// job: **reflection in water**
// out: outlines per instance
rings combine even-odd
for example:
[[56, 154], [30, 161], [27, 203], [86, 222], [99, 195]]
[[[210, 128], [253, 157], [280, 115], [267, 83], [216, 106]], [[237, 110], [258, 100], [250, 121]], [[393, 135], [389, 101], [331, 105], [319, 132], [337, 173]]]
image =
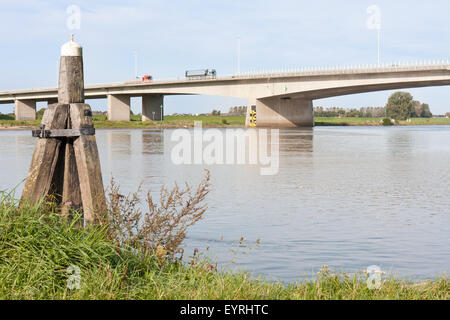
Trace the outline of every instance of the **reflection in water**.
[[394, 157], [400, 155], [407, 154], [413, 151], [414, 143], [413, 139], [414, 139], [414, 131], [406, 131], [404, 132], [388, 132], [386, 142], [386, 147], [390, 154]]
[[313, 152], [313, 128], [303, 128], [305, 129], [286, 130], [282, 130], [280, 134], [280, 152], [282, 153], [291, 154], [295, 152], [303, 155], [304, 156]]
[[142, 130], [142, 152], [144, 155], [157, 154], [163, 154], [164, 150], [164, 140], [165, 132], [163, 131], [157, 130]]
[[[273, 176], [261, 176], [259, 164], [223, 165], [175, 165], [171, 158], [171, 151], [175, 142], [171, 141], [173, 130], [98, 130], [96, 134], [105, 184], [114, 176], [124, 192], [134, 192], [142, 181], [143, 190], [157, 192], [162, 184], [171, 185], [175, 182], [196, 185], [203, 177], [205, 167], [211, 171], [212, 190], [208, 197], [208, 209], [205, 219], [189, 231], [186, 250], [188, 256], [196, 248], [203, 249], [210, 246], [210, 254], [224, 267], [234, 258], [229, 249], [236, 249], [239, 237], [245, 237], [253, 248], [256, 239], [261, 239], [261, 244], [246, 255], [239, 255], [236, 267], [273, 278], [291, 281], [310, 275], [324, 264], [347, 272], [358, 271], [375, 264], [402, 277], [417, 279], [436, 276], [448, 269], [450, 258], [446, 251], [450, 244], [450, 225], [448, 217], [450, 181], [450, 127], [407, 127], [385, 128], [328, 127], [324, 128], [279, 130], [279, 172]], [[0, 131], [0, 190], [12, 187], [25, 177], [30, 163], [35, 141], [28, 131]], [[246, 156], [261, 147], [259, 140], [257, 148], [246, 145]], [[270, 151], [273, 142], [270, 134], [264, 147]]]
[[106, 133], [107, 137], [107, 143], [111, 154], [116, 155], [130, 155], [131, 151], [130, 147], [131, 141], [131, 132], [127, 130], [111, 130]]

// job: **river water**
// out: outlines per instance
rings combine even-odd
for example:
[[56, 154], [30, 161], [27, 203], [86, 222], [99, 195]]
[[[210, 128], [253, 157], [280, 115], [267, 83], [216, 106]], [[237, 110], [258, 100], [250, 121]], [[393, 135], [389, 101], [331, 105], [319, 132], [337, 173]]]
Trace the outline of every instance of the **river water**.
[[[171, 186], [176, 182], [196, 185], [202, 180], [204, 168], [210, 168], [212, 191], [207, 197], [208, 209], [203, 220], [190, 229], [186, 242], [186, 256], [191, 255], [195, 247], [206, 254], [223, 268], [243, 270], [272, 279], [289, 282], [312, 277], [324, 264], [337, 271], [359, 272], [371, 265], [376, 265], [391, 275], [413, 280], [432, 279], [449, 271], [450, 259], [450, 126], [429, 126], [423, 127], [319, 127], [312, 129], [279, 130], [279, 169], [276, 175], [261, 175], [260, 165], [251, 164], [229, 165], [174, 165], [171, 155], [175, 142], [171, 140], [174, 130], [98, 130], [96, 135], [99, 148], [105, 186], [114, 177], [125, 193], [135, 191], [142, 181], [144, 190], [158, 191], [163, 184]], [[35, 142], [29, 131], [0, 131], [0, 189], [11, 189], [18, 185], [16, 195], [21, 196], [21, 182], [27, 174]], [[243, 244], [238, 244], [241, 237], [245, 239]]]

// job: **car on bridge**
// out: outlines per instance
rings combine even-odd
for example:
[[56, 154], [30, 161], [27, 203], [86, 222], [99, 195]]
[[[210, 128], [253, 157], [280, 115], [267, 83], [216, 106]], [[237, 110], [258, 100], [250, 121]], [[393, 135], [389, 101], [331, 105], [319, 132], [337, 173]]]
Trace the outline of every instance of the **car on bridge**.
[[153, 79], [151, 75], [145, 75], [142, 77], [142, 81], [145, 82], [151, 82]]
[[150, 75], [146, 75], [142, 77], [136, 77], [136, 80], [133, 80], [125, 81], [124, 84], [139, 84], [145, 82], [151, 82], [153, 81], [153, 77]]

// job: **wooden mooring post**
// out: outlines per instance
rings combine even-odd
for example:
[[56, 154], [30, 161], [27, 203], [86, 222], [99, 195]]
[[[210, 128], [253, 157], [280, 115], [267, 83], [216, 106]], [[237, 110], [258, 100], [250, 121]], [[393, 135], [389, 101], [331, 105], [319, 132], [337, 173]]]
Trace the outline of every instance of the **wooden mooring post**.
[[21, 203], [35, 204], [50, 196], [55, 201], [61, 204], [62, 214], [69, 215], [72, 210], [83, 211], [85, 223], [97, 223], [103, 219], [102, 215], [106, 213], [106, 203], [99, 158], [90, 106], [84, 103], [84, 83], [82, 50], [81, 46], [74, 42], [72, 34], [71, 40], [62, 46], [61, 53], [58, 92], [58, 103], [49, 105], [44, 113], [39, 131], [33, 129], [33, 136], [38, 138], [29, 171], [22, 194]]

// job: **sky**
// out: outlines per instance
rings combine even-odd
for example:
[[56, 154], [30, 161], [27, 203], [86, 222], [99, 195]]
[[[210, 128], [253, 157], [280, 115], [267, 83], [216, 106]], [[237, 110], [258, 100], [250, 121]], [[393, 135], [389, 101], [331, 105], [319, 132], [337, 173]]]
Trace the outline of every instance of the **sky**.
[[[381, 63], [450, 59], [450, 4], [448, 0], [419, 1], [349, 0], [344, 1], [318, 0], [314, 1], [284, 0], [270, 1], [258, 0], [234, 1], [210, 0], [171, 0], [121, 1], [117, 0], [83, 1], [56, 1], [0, 0], [0, 90], [56, 87], [60, 46], [69, 40], [71, 32], [75, 34], [75, 40], [83, 46], [86, 85], [91, 84], [126, 81], [135, 77], [135, 56], [139, 75], [151, 74], [156, 79], [170, 79], [183, 78], [186, 69], [215, 68], [219, 76], [237, 74], [239, 59], [241, 72], [256, 70], [278, 70], [318, 66], [363, 65], [377, 63], [377, 31], [367, 28], [367, 8], [372, 5], [379, 6], [381, 14]], [[173, 96], [165, 98], [165, 113], [202, 113], [217, 109], [227, 111], [231, 106], [248, 104], [246, 100], [227, 97], [205, 96]], [[378, 92], [314, 100], [314, 106], [354, 108], [385, 105], [391, 91]], [[415, 99], [428, 104], [435, 115], [450, 112], [450, 87], [445, 87], [407, 89]], [[106, 111], [106, 99], [87, 100], [93, 109]], [[132, 98], [132, 110], [136, 113], [141, 112], [140, 98]], [[79, 29], [75, 22], [71, 5], [80, 9]], [[13, 112], [13, 104], [0, 106], [0, 113]]]

